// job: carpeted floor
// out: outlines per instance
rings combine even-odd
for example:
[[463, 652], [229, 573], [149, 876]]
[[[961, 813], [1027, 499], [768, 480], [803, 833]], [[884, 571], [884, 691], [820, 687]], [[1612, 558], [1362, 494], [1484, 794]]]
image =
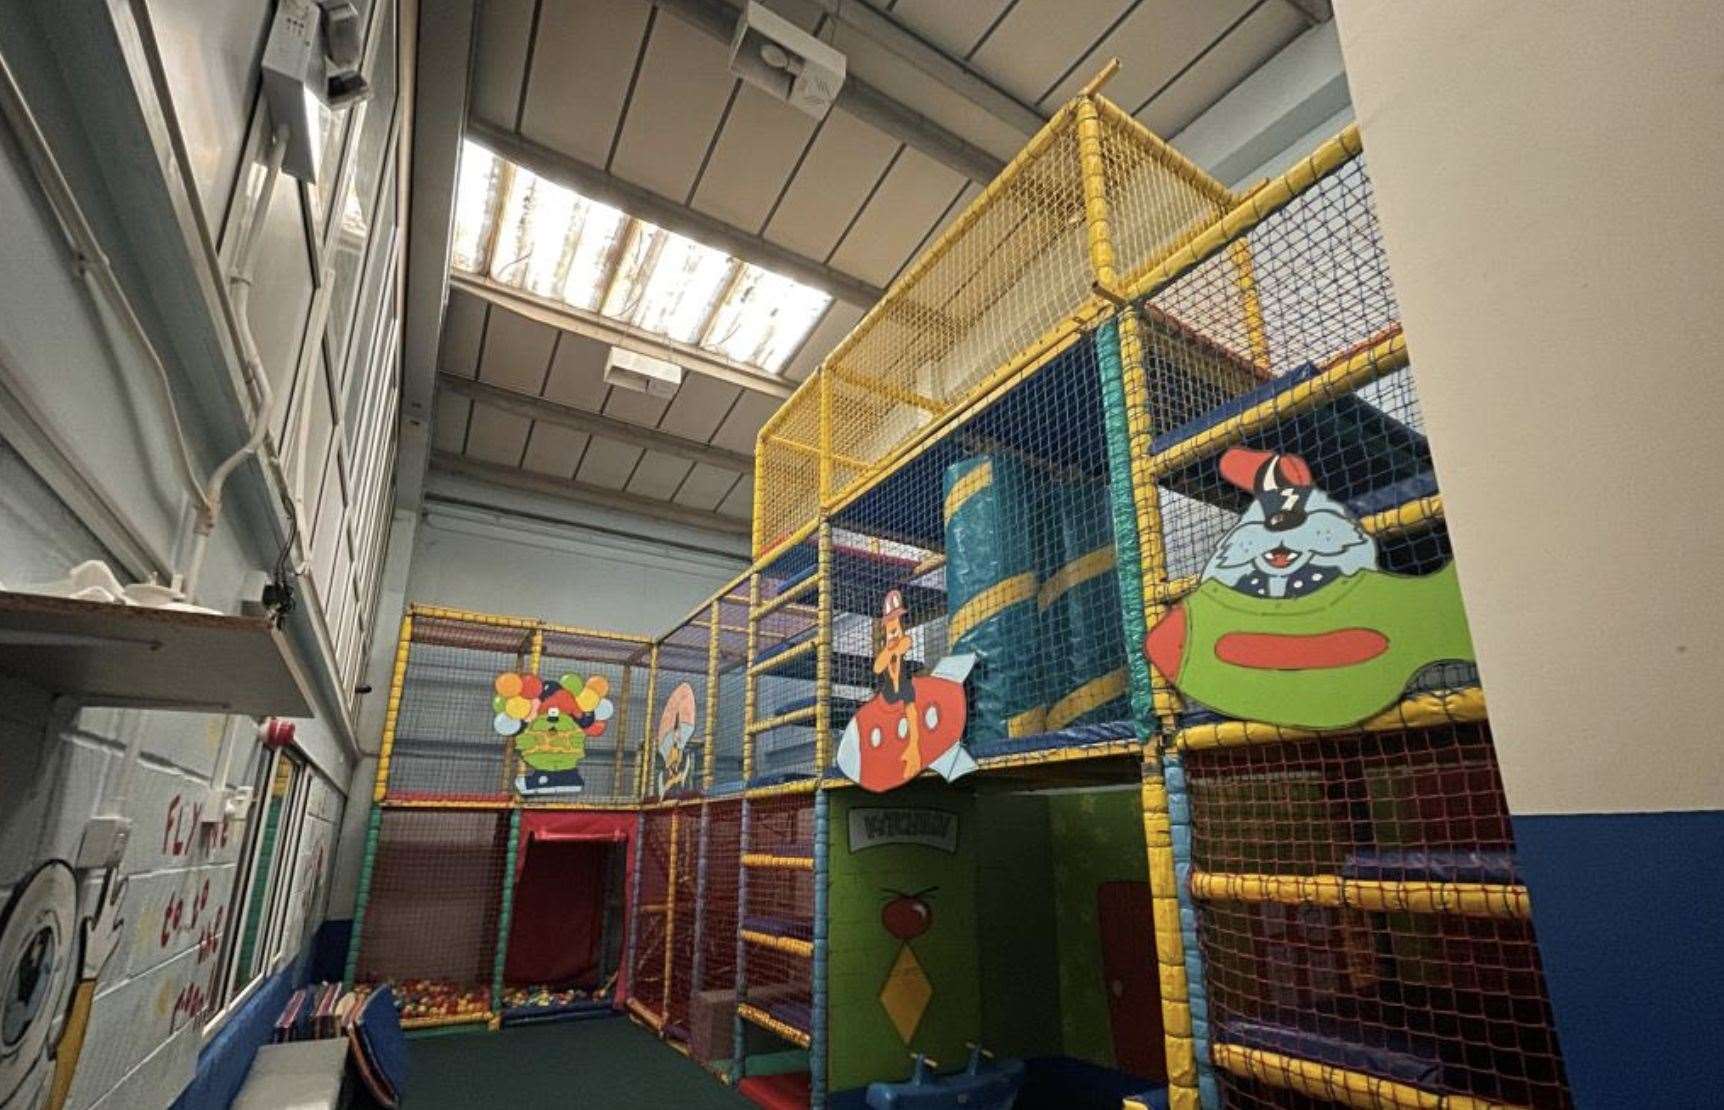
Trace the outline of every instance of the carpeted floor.
[[607, 1108], [731, 1108], [751, 1105], [696, 1064], [624, 1018], [611, 1018], [413, 1039], [409, 1044], [411, 1069], [405, 1101], [406, 1110], [560, 1107]]

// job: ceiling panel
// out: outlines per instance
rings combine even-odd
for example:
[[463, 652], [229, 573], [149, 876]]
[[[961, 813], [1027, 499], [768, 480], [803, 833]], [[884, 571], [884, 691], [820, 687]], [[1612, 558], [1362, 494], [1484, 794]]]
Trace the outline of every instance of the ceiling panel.
[[444, 318], [442, 341], [439, 347], [438, 370], [470, 378], [476, 376], [487, 306], [479, 298], [452, 290]]
[[695, 465], [675, 497], [677, 503], [690, 507], [705, 510], [714, 510], [740, 477], [732, 471], [701, 463]]
[[608, 416], [647, 427], [656, 427], [669, 404], [668, 399], [625, 388], [612, 388], [601, 411]]
[[[738, 387], [701, 374], [689, 373], [659, 423], [659, 429], [702, 443], [707, 442], [743, 391]], [[750, 391], [749, 396], [761, 396]]]
[[856, 30], [840, 25], [832, 34], [832, 43], [847, 55], [849, 71], [940, 125], [1003, 160], [1009, 160], [1029, 138], [1028, 134], [1003, 120]]
[[479, 377], [484, 381], [507, 388], [536, 395], [540, 393], [554, 348], [558, 341], [558, 330], [505, 309], [493, 308], [484, 336]]
[[470, 111], [476, 117], [512, 129], [516, 122], [535, 4], [535, 0], [487, 0], [477, 7], [473, 71], [470, 89]]
[[714, 434], [711, 441], [714, 446], [753, 455], [757, 433], [766, 420], [782, 404], [777, 399], [760, 393], [747, 393], [741, 397]]
[[1027, 103], [1037, 103], [1047, 89], [1077, 59], [1129, 5], [1130, 0], [1020, 0], [976, 53], [973, 61], [997, 83]]
[[1014, 0], [899, 0], [891, 9], [891, 17], [909, 27], [948, 53], [960, 57], [967, 56], [990, 25]]
[[718, 507], [719, 512], [726, 515], [743, 519], [752, 519], [752, 500], [753, 490], [751, 482], [744, 480], [736, 485]]
[[442, 391], [435, 396], [432, 440], [435, 449], [455, 453], [462, 452], [466, 432], [471, 402], [467, 399]]
[[527, 469], [566, 479], [572, 474], [589, 438], [587, 433], [537, 420], [532, 427], [522, 464]]
[[1123, 66], [1103, 90], [1104, 96], [1132, 111], [1198, 55], [1259, 0], [1210, 0], [1196, 5], [1185, 0], [1143, 0], [1092, 54], [1042, 102], [1049, 109], [1075, 96], [1109, 58], [1120, 57]]
[[540, 19], [539, 38], [521, 130], [526, 136], [592, 165], [603, 166], [609, 154], [651, 7], [636, 0], [545, 0]]
[[592, 412], [597, 412], [604, 401], [607, 388], [603, 380], [604, 367], [609, 347], [604, 343], [572, 333], [565, 333], [558, 344], [547, 384], [543, 394], [546, 398]]
[[740, 90], [693, 199], [693, 206], [748, 232], [759, 231], [818, 121], [746, 84]]
[[840, 109], [832, 109], [765, 232], [768, 238], [810, 257], [825, 259], [874, 185], [899, 144]]
[[628, 492], [660, 500], [669, 500], [693, 465], [689, 461], [649, 450], [642, 457], [627, 487]]
[[905, 149], [833, 255], [832, 265], [882, 286], [887, 284], [947, 207], [963, 179], [958, 174], [914, 150]]
[[656, 18], [610, 171], [678, 202], [687, 197], [736, 80], [728, 71], [726, 46], [685, 22], [669, 16]]
[[865, 309], [846, 302], [834, 301], [797, 353], [786, 366], [783, 376], [793, 381], [801, 381], [811, 374], [825, 356], [855, 325], [864, 315]]
[[640, 449], [595, 436], [589, 444], [576, 476], [579, 481], [603, 488], [620, 490], [624, 488], [642, 453]]
[[1264, 4], [1137, 116], [1158, 135], [1173, 136], [1306, 29], [1309, 24], [1288, 4], [1273, 0]]
[[476, 459], [509, 467], [518, 466], [531, 422], [526, 419], [477, 402], [473, 407], [467, 438], [466, 454]]

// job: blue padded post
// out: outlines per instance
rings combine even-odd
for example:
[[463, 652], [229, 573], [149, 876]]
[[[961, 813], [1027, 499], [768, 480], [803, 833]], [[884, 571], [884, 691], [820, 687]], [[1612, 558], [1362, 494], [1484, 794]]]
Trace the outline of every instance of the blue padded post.
[[1190, 893], [1189, 880], [1192, 869], [1192, 829], [1190, 799], [1179, 751], [1170, 747], [1163, 752], [1163, 776], [1167, 794], [1182, 942], [1200, 1097], [1204, 1110], [1213, 1110], [1220, 1106], [1219, 1090], [1210, 1055], [1210, 1034], [1207, 1010], [1207, 995], [1201, 951], [1199, 945], [1196, 911]]
[[811, 1006], [809, 1063], [811, 1080], [810, 1091], [810, 1110], [823, 1110], [826, 1105], [827, 1083], [826, 1067], [828, 922], [829, 848], [828, 844], [829, 792], [821, 788], [814, 795], [813, 893]]
[[[744, 1022], [740, 1014], [740, 1005], [746, 1001], [746, 981], [747, 947], [738, 928], [737, 932], [735, 964], [735, 1005], [733, 1009], [733, 1047], [730, 1074], [732, 1086], [740, 1081], [745, 1075], [745, 1035]], [[742, 804], [739, 845], [743, 854], [748, 853], [751, 821], [751, 804], [745, 794]], [[738, 921], [744, 920], [747, 912], [749, 869], [745, 866], [739, 866], [738, 887]]]
[[710, 825], [710, 803], [703, 799], [700, 806], [701, 818], [698, 836], [695, 905], [692, 940], [693, 950], [689, 989], [691, 999], [699, 991], [704, 971], [704, 937], [709, 833]]

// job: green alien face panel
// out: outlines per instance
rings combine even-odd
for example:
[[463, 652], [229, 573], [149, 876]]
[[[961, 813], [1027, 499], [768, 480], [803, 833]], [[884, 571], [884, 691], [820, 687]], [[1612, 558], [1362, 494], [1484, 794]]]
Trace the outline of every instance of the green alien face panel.
[[1308, 466], [1298, 457], [1234, 447], [1221, 459], [1223, 476], [1253, 494], [1252, 504], [1216, 548], [1195, 591], [1169, 610], [1149, 631], [1144, 648], [1151, 663], [1187, 697], [1228, 716], [1292, 727], [1331, 729], [1354, 725], [1396, 703], [1417, 673], [1434, 663], [1475, 659], [1453, 563], [1429, 575], [1408, 576], [1378, 570], [1376, 544], [1344, 506], [1314, 486]]

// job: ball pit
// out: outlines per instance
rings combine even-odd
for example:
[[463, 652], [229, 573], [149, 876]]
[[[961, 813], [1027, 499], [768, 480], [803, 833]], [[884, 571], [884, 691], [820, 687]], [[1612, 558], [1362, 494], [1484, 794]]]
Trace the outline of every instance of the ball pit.
[[469, 1015], [488, 1014], [490, 1009], [490, 992], [486, 987], [420, 979], [406, 979], [392, 984], [399, 1013], [404, 1023], [434, 1019], [444, 1019]]

